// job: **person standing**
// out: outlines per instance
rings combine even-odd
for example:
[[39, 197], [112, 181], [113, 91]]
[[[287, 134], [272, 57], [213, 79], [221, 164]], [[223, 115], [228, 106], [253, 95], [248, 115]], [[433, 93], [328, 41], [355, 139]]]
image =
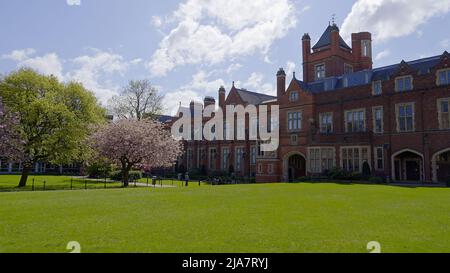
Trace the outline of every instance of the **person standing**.
[[189, 175], [187, 172], [185, 175], [185, 186], [188, 187], [189, 179]]

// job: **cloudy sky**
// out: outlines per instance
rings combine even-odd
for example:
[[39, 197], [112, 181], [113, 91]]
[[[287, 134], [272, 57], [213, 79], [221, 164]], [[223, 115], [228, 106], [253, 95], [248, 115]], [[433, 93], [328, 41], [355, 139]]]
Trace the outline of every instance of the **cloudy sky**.
[[150, 79], [165, 96], [166, 113], [171, 113], [181, 101], [187, 105], [191, 99], [200, 100], [207, 95], [216, 96], [218, 88], [223, 84], [228, 90], [234, 80], [239, 87], [275, 95], [275, 75], [279, 67], [284, 67], [290, 79], [294, 70], [301, 76], [301, 36], [308, 31], [314, 43], [318, 39], [335, 13], [342, 36], [347, 40], [351, 32], [368, 31], [373, 32], [374, 44], [374, 66], [377, 67], [440, 54], [445, 50], [450, 51], [450, 33], [446, 26], [450, 25], [450, 0], [257, 0], [253, 1], [231, 0], [173, 0], [159, 1], [137, 0], [16, 0], [12, 1], [0, 0], [0, 73], [6, 74], [22, 66], [34, 68], [42, 73], [55, 75], [64, 81], [77, 80], [93, 91], [104, 105], [112, 95], [118, 93], [130, 79]]

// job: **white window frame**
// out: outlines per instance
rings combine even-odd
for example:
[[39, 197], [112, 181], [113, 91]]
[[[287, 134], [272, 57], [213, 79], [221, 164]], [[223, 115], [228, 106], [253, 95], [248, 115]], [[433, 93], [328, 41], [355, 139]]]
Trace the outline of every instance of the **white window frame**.
[[[397, 128], [396, 128], [398, 133], [402, 133], [415, 132], [415, 104], [414, 102], [410, 102], [408, 103], [402, 103], [396, 104], [395, 109], [396, 113], [396, 124]], [[401, 107], [405, 107], [407, 106], [411, 106], [412, 108], [412, 130], [407, 130], [401, 131], [400, 124], [400, 115], [399, 117]]]
[[[384, 132], [384, 107], [382, 106], [376, 106], [372, 108], [373, 124], [373, 132], [376, 134], [383, 134]], [[379, 131], [377, 131], [377, 125], [376, 112], [379, 110], [381, 110], [381, 130]]]
[[[382, 85], [382, 81], [380, 80], [376, 80], [378, 81], [373, 81], [372, 84], [372, 95], [374, 96], [378, 96], [382, 95], [383, 91]], [[380, 89], [378, 94], [376, 91], [376, 86], [378, 85], [379, 84]]]
[[[303, 126], [303, 112], [301, 111], [289, 111], [291, 112], [287, 112], [287, 128], [289, 132], [301, 131]], [[296, 114], [297, 116], [294, 120], [294, 116], [291, 117], [293, 118], [290, 118], [290, 115], [293, 115]], [[292, 121], [292, 124], [293, 126], [295, 122], [295, 126], [290, 127], [291, 119]]]
[[[366, 116], [366, 110], [365, 108], [361, 108], [359, 109], [354, 109], [348, 110], [344, 112], [345, 126], [345, 132], [348, 133], [354, 133], [365, 132], [367, 131]], [[354, 129], [355, 121], [352, 121], [352, 131], [349, 131], [348, 124], [349, 122], [347, 118], [348, 118], [348, 113], [352, 113], [354, 114], [355, 112], [359, 112], [357, 113], [363, 112], [363, 126], [362, 130], [355, 131]]]
[[243, 171], [244, 164], [244, 160], [243, 156], [245, 152], [245, 148], [243, 147], [236, 147], [235, 150], [235, 171], [238, 172], [239, 172]]
[[254, 146], [254, 145], [250, 147], [251, 155], [250, 164], [252, 165], [256, 165], [257, 161], [257, 146]]
[[[385, 168], [384, 150], [385, 149], [381, 146], [379, 147], [374, 147], [374, 158], [375, 170], [379, 171], [383, 171]], [[381, 168], [378, 163], [379, 160], [381, 160], [382, 164]], [[379, 157], [378, 152], [379, 151], [381, 151], [381, 157]]]
[[[336, 167], [336, 147], [322, 146], [324, 147], [308, 147], [308, 151], [307, 170], [311, 173], [318, 174], [316, 173], [321, 173], [327, 169], [326, 166], [330, 170]], [[329, 157], [324, 157], [325, 153], [331, 154], [331, 158]], [[326, 161], [326, 164], [323, 163]]]
[[296, 91], [291, 91], [291, 92], [289, 96], [289, 101], [292, 102], [297, 102], [299, 99], [299, 93]]
[[[349, 171], [350, 170], [344, 168], [344, 150], [347, 149], [347, 150], [352, 149], [352, 160], [354, 164], [355, 162], [354, 150], [358, 149], [358, 159], [359, 169], [357, 172], [362, 173], [363, 169], [364, 162], [367, 160], [367, 162], [371, 168], [371, 161], [370, 163], [371, 157], [371, 150], [370, 146], [342, 146], [340, 149], [340, 165], [343, 170]], [[363, 149], [366, 149], [367, 153], [367, 158], [365, 161], [363, 158]], [[345, 160], [349, 160], [348, 158]], [[355, 172], [355, 168], [353, 171]]]
[[[437, 70], [436, 75], [436, 85], [438, 86], [442, 86], [449, 85], [450, 83], [450, 68], [444, 68], [446, 69], [441, 69]], [[443, 71], [445, 74], [445, 78], [446, 82], [445, 83], [441, 83], [441, 80], [440, 75]]]
[[[319, 115], [319, 119], [320, 133], [325, 134], [330, 134], [334, 132], [333, 112], [328, 112], [326, 113], [320, 113]], [[324, 117], [328, 117], [327, 119], [327, 121], [329, 117], [331, 118], [331, 122], [330, 124], [328, 123], [324, 124], [323, 121]], [[325, 127], [326, 124], [326, 130], [323, 130]], [[329, 129], [331, 130], [328, 130]]]
[[221, 167], [222, 171], [227, 171], [229, 166], [231, 152], [229, 147], [222, 147], [222, 154]]
[[[319, 63], [321, 64], [316, 64], [314, 67], [315, 76], [315, 80], [320, 80], [326, 78], [326, 67], [325, 63]], [[324, 76], [319, 76], [319, 72], [318, 69], [319, 67], [323, 67], [323, 71], [322, 71], [320, 75], [322, 75], [322, 72], [323, 72], [323, 75]]]
[[[395, 80], [395, 91], [398, 92], [408, 92], [414, 90], [414, 79], [412, 75], [407, 75], [405, 76], [396, 77]], [[403, 81], [403, 87], [405, 86], [405, 79], [407, 79], [409, 78], [411, 82], [411, 88], [409, 89], [405, 89], [400, 90], [398, 85], [398, 81], [401, 80]]]
[[450, 108], [450, 98], [441, 98], [437, 100], [437, 109], [438, 115], [439, 129], [441, 130], [445, 130], [450, 129], [450, 109], [449, 109], [448, 113], [446, 113], [448, 116], [449, 124], [446, 125], [448, 126], [444, 126], [443, 122], [442, 117], [444, 113], [442, 111], [442, 104], [443, 102], [447, 102], [449, 106], [448, 107]]

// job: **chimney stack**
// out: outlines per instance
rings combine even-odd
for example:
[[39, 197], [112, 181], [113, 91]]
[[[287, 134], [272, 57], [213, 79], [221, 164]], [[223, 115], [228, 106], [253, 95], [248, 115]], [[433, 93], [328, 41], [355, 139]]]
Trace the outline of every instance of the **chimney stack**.
[[311, 52], [311, 39], [308, 33], [305, 33], [303, 37], [302, 36], [302, 41], [303, 69], [303, 79], [306, 81], [308, 81], [309, 77], [309, 71], [308, 69], [309, 59]]
[[225, 88], [223, 87], [225, 86], [221, 86], [218, 92], [219, 94], [219, 107], [222, 107], [220, 108], [225, 109], [226, 92]]
[[280, 99], [284, 94], [286, 90], [286, 74], [283, 68], [280, 68], [276, 75], [277, 77], [277, 98]]

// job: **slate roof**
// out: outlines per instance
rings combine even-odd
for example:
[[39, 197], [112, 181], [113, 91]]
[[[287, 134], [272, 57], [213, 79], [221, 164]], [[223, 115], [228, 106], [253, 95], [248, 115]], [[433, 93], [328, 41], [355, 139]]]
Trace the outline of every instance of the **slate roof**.
[[244, 102], [249, 103], [247, 104], [257, 105], [261, 104], [266, 101], [276, 99], [277, 97], [264, 94], [260, 93], [258, 93], [242, 89], [236, 89], [236, 91]]
[[[322, 35], [318, 42], [314, 45], [312, 49], [314, 50], [322, 48], [331, 45], [331, 34], [332, 30], [340, 31], [339, 30], [339, 28], [335, 25], [332, 25], [328, 26], [324, 33]], [[340, 35], [339, 36], [340, 47], [350, 50], [352, 49], [346, 44], [346, 43]]]
[[[401, 64], [386, 66], [369, 70], [365, 70], [352, 73], [337, 77], [331, 77], [310, 83], [306, 83], [297, 79], [295, 79], [302, 89], [309, 92], [314, 93], [328, 92], [333, 90], [358, 86], [365, 85], [378, 80], [389, 80], [392, 75], [397, 72]], [[430, 73], [430, 70], [440, 62], [442, 55], [416, 60], [405, 63], [414, 71], [418, 71], [421, 75]]]
[[159, 115], [158, 117], [157, 115], [157, 120], [162, 123], [166, 123], [172, 121], [170, 120], [174, 119], [174, 117], [165, 115]]

